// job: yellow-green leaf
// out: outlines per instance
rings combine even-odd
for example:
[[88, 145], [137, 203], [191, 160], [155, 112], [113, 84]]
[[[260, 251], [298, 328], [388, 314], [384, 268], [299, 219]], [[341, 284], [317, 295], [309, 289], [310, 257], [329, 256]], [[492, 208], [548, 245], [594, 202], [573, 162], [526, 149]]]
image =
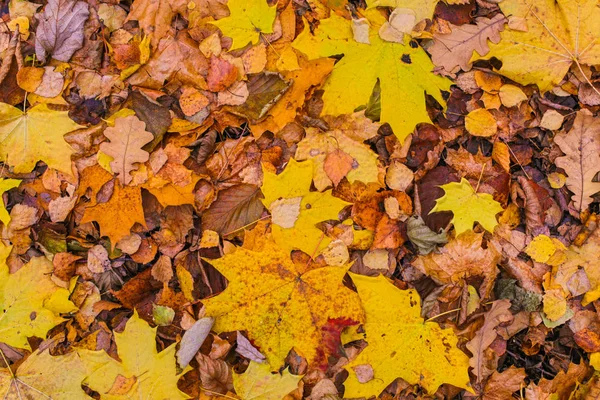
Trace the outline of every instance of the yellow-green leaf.
[[270, 7], [265, 0], [229, 0], [227, 4], [230, 11], [230, 16], [211, 23], [217, 26], [225, 36], [232, 38], [233, 42], [230, 50], [234, 50], [246, 46], [249, 42], [256, 44], [259, 40], [261, 34], [273, 32], [273, 25], [276, 14], [276, 7]]
[[[215, 318], [214, 330], [218, 332], [245, 330], [264, 355], [273, 369], [279, 369], [292, 347], [310, 363], [314, 362], [317, 356], [317, 350], [321, 345], [322, 333], [321, 329], [330, 319], [339, 318], [349, 319], [358, 323], [363, 320], [363, 312], [357, 295], [343, 285], [342, 280], [350, 265], [338, 266], [320, 265], [316, 262], [295, 264], [290, 258], [290, 253], [277, 246], [270, 237], [262, 235], [256, 240], [261, 243], [253, 248], [241, 247], [219, 259], [207, 260], [228, 279], [229, 285], [222, 293], [214, 297], [203, 300], [207, 315]], [[252, 233], [246, 233], [246, 245], [251, 242], [247, 237]]]
[[438, 199], [435, 206], [430, 213], [442, 211], [451, 211], [453, 214], [452, 224], [453, 222], [457, 237], [463, 232], [473, 229], [474, 222], [479, 222], [483, 228], [492, 233], [496, 225], [498, 225], [495, 215], [503, 210], [502, 206], [489, 194], [485, 193], [476, 193], [472, 186], [466, 179], [462, 178], [460, 183], [453, 182], [440, 186], [445, 192], [445, 195]]
[[[361, 275], [351, 274], [366, 314], [366, 321], [364, 327], [364, 337], [369, 345], [345, 368], [350, 374], [344, 384], [346, 389], [344, 398], [352, 398], [377, 396], [392, 382], [399, 377], [411, 384], [419, 384], [430, 394], [434, 393], [441, 384], [447, 383], [470, 390], [468, 373], [469, 357], [456, 347], [458, 339], [451, 328], [443, 329], [435, 322], [425, 322], [421, 316], [421, 299], [415, 290], [401, 290], [394, 286], [389, 279], [381, 275], [375, 278]], [[373, 378], [364, 383], [359, 382], [356, 372], [365, 367], [373, 369]]]
[[[53, 264], [44, 257], [34, 257], [13, 275], [9, 273], [8, 267], [3, 260], [0, 266], [0, 341], [15, 347], [29, 349], [31, 348], [26, 338], [36, 336], [44, 339], [49, 329], [63, 321], [60, 312], [70, 312], [78, 310], [68, 299], [69, 291], [56, 285], [51, 279]], [[2, 253], [8, 254], [4, 245]], [[53, 309], [48, 309], [51, 304]]]
[[20, 109], [4, 103], [0, 103], [0, 160], [10, 165], [16, 173], [27, 173], [33, 170], [37, 161], [43, 161], [50, 167], [71, 175], [71, 155], [74, 151], [65, 141], [63, 136], [67, 133], [82, 127], [70, 119], [67, 111], [56, 111], [49, 109], [46, 104], [39, 104], [24, 113]]
[[375, 8], [366, 12], [370, 27], [369, 44], [355, 42], [351, 26], [351, 22], [334, 14], [329, 19], [322, 19], [313, 36], [306, 28], [294, 41], [293, 46], [304, 53], [311, 59], [343, 54], [343, 58], [336, 64], [332, 73], [325, 83], [323, 99], [324, 103], [323, 114], [336, 115], [351, 113], [360, 106], [366, 105], [378, 79], [381, 87], [381, 122], [388, 122], [401, 142], [410, 134], [418, 123], [431, 123], [425, 104], [425, 92], [435, 98], [441, 105], [446, 106], [441, 91], [448, 91], [451, 84], [450, 80], [432, 73], [434, 66], [425, 51], [417, 45], [386, 42], [379, 37], [378, 30], [385, 20]]
[[265, 170], [262, 191], [264, 195], [263, 203], [272, 214], [273, 218], [273, 236], [276, 242], [280, 247], [290, 249], [299, 249], [310, 255], [317, 254], [329, 244], [331, 240], [320, 230], [316, 227], [317, 223], [328, 220], [338, 220], [338, 214], [348, 203], [340, 199], [333, 197], [330, 190], [321, 193], [309, 191], [313, 177], [314, 166], [312, 160], [300, 163], [291, 159], [284, 171], [278, 175]]
[[298, 375], [292, 375], [287, 369], [281, 374], [277, 373], [273, 374], [268, 364], [251, 361], [247, 370], [242, 374], [233, 373], [233, 385], [238, 396], [245, 400], [281, 400], [292, 391], [296, 389], [302, 376]]

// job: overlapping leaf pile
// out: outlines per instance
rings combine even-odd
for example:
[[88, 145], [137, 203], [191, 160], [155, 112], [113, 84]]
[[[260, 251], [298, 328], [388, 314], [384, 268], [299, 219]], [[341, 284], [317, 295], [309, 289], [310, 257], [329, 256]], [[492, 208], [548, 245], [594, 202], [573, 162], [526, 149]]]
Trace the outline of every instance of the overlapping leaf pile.
[[596, 0], [136, 0], [130, 1], [8, 0], [0, 8], [0, 371], [0, 397], [10, 399], [299, 399], [380, 398], [594, 399], [600, 391], [600, 229], [598, 223], [600, 184], [600, 42], [600, 9]]

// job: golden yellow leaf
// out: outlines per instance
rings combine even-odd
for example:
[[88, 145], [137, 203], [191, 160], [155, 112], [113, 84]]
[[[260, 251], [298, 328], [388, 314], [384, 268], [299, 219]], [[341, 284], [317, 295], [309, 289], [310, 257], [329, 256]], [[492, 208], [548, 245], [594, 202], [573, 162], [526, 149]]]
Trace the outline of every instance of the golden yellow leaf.
[[77, 307], [69, 300], [69, 291], [56, 285], [51, 278], [53, 264], [44, 257], [37, 257], [33, 258], [13, 275], [9, 273], [8, 267], [4, 261], [11, 250], [2, 245], [0, 272], [0, 341], [18, 348], [31, 349], [26, 338], [35, 336], [45, 338], [47, 331], [64, 320], [59, 314], [76, 311]]
[[119, 240], [130, 234], [130, 229], [135, 223], [139, 223], [145, 227], [145, 220], [142, 206], [141, 187], [121, 187], [119, 183], [115, 182], [114, 187], [114, 191], [108, 202], [104, 203], [99, 203], [92, 207], [86, 208], [81, 223], [96, 221], [100, 227], [100, 232], [102, 236], [106, 236], [110, 239], [112, 248], [114, 248]]
[[233, 385], [238, 396], [245, 400], [281, 400], [298, 386], [298, 382], [302, 379], [302, 375], [292, 375], [287, 369], [281, 374], [277, 373], [273, 374], [269, 365], [265, 363], [259, 363], [251, 361], [247, 370], [242, 374], [233, 373]]
[[489, 232], [493, 232], [494, 228], [498, 224], [495, 215], [504, 210], [501, 206], [490, 194], [484, 193], [476, 193], [472, 186], [466, 179], [462, 178], [460, 183], [453, 182], [440, 186], [445, 192], [444, 196], [436, 200], [436, 204], [430, 213], [442, 211], [450, 211], [454, 214], [452, 221], [457, 235], [472, 229], [475, 222], [479, 222], [481, 226]]
[[6, 368], [0, 368], [0, 397], [4, 399], [50, 399], [89, 400], [90, 398], [82, 388], [81, 383], [89, 372], [79, 355], [75, 351], [65, 355], [51, 356], [48, 351], [40, 352], [39, 351], [30, 355], [18, 368], [14, 374]]
[[124, 398], [151, 399], [186, 399], [190, 397], [178, 389], [177, 382], [187, 369], [178, 374], [175, 357], [176, 349], [176, 342], [159, 353], [156, 348], [156, 328], [152, 328], [134, 312], [133, 316], [128, 320], [125, 329], [122, 333], [114, 333], [117, 350], [121, 363], [103, 353], [95, 356], [106, 363], [88, 376], [84, 383], [101, 394], [102, 399], [113, 400], [120, 400]]
[[566, 261], [564, 252], [566, 248], [560, 241], [542, 234], [535, 237], [528, 245], [525, 249], [525, 252], [534, 260], [541, 263], [545, 263], [551, 265], [559, 265]]
[[12, 166], [15, 173], [27, 173], [33, 170], [37, 161], [43, 161], [50, 167], [71, 175], [71, 155], [74, 151], [65, 141], [63, 137], [66, 133], [83, 127], [70, 120], [66, 111], [56, 111], [49, 109], [46, 104], [38, 104], [24, 113], [16, 107], [0, 102], [0, 160]]
[[595, 0], [504, 0], [498, 4], [505, 16], [509, 17], [508, 28], [501, 32], [501, 41], [497, 44], [490, 44], [490, 51], [485, 58], [495, 57], [502, 61], [501, 73], [522, 85], [537, 84], [542, 93], [559, 84], [574, 63], [578, 65], [600, 65], [600, 11]]
[[433, 14], [438, 1], [439, 0], [367, 0], [368, 7], [388, 7], [409, 9], [415, 12], [415, 21], [418, 22], [424, 19], [429, 19], [433, 18]]
[[275, 244], [271, 237], [255, 235], [251, 232], [246, 234], [246, 244], [255, 243], [254, 249], [241, 247], [219, 259], [208, 261], [227, 278], [229, 284], [225, 291], [214, 297], [203, 300], [207, 315], [215, 318], [214, 330], [218, 332], [245, 330], [267, 359], [272, 369], [279, 369], [292, 347], [311, 364], [315, 360], [322, 336], [321, 328], [331, 319], [338, 318], [349, 319], [358, 323], [363, 321], [363, 312], [357, 295], [343, 285], [342, 280], [350, 265], [338, 266], [320, 265], [316, 263], [294, 263], [290, 258], [290, 253]]
[[359, 43], [354, 40], [351, 22], [333, 13], [330, 18], [321, 20], [313, 36], [307, 28], [293, 41], [293, 47], [303, 52], [311, 59], [343, 54], [344, 56], [335, 66], [324, 86], [324, 103], [323, 114], [330, 115], [348, 114], [367, 103], [378, 80], [381, 88], [381, 123], [388, 122], [401, 143], [410, 134], [418, 123], [431, 123], [430, 118], [426, 110], [424, 92], [432, 96], [445, 108], [445, 102], [440, 91], [449, 91], [451, 81], [432, 72], [434, 66], [425, 51], [420, 47], [413, 48], [408, 42], [408, 37], [404, 44], [387, 42], [379, 37], [378, 30], [386, 21], [376, 9], [365, 11], [370, 27], [369, 44]]
[[470, 112], [465, 118], [465, 128], [472, 136], [488, 137], [493, 136], [497, 131], [497, 127], [496, 120], [492, 114], [487, 110], [482, 108]]
[[[458, 339], [451, 328], [443, 329], [435, 322], [425, 322], [421, 316], [421, 299], [415, 290], [400, 290], [391, 283], [389, 279], [381, 275], [375, 278], [361, 275], [351, 274], [366, 313], [366, 321], [364, 325], [364, 336], [369, 345], [351, 362], [345, 368], [350, 374], [344, 384], [346, 389], [344, 398], [352, 398], [377, 396], [392, 382], [399, 377], [411, 384], [420, 384], [428, 393], [433, 394], [441, 384], [447, 383], [470, 390], [468, 371], [469, 357], [456, 347]], [[362, 365], [370, 365], [374, 373], [373, 379], [363, 383], [359, 382], [356, 372]]]
[[[311, 159], [300, 163], [291, 159], [284, 171], [278, 175], [265, 170], [262, 191], [264, 195], [263, 203], [273, 214], [275, 209], [274, 224], [272, 228], [275, 241], [280, 247], [290, 249], [299, 249], [310, 255], [317, 254], [329, 244], [331, 240], [320, 230], [316, 227], [317, 223], [327, 220], [336, 220], [341, 209], [350, 204], [333, 196], [330, 190], [321, 193], [309, 191], [313, 177], [314, 165]], [[288, 214], [283, 218], [277, 218], [283, 214]]]
[[233, 41], [232, 45], [230, 50], [240, 49], [250, 43], [256, 44], [259, 40], [261, 34], [272, 33], [276, 12], [276, 6], [270, 7], [266, 0], [229, 0], [227, 4], [230, 11], [230, 16], [210, 23], [215, 25], [222, 31], [224, 36], [230, 37]]

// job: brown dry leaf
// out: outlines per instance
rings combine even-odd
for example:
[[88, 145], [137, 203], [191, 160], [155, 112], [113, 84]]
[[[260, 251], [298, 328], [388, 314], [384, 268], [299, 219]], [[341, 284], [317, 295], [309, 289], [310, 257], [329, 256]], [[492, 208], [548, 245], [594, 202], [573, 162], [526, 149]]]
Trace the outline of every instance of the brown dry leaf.
[[335, 150], [327, 154], [324, 160], [323, 167], [324, 171], [336, 187], [342, 179], [352, 170], [354, 158], [340, 149], [335, 149]]
[[134, 224], [138, 223], [145, 226], [144, 212], [142, 206], [141, 189], [138, 187], [122, 187], [118, 183], [115, 184], [113, 193], [108, 202], [96, 204], [95, 206], [86, 208], [81, 223], [96, 221], [100, 225], [100, 235], [109, 237], [113, 249], [119, 240], [130, 234], [130, 229]]
[[131, 6], [131, 10], [127, 17], [126, 21], [136, 20], [145, 34], [151, 36], [152, 47], [156, 48], [160, 40], [167, 36], [171, 28], [171, 23], [174, 17], [178, 14], [184, 14], [188, 9], [188, 1], [184, 0], [135, 0]]
[[147, 162], [150, 154], [141, 148], [154, 139], [153, 135], [145, 130], [146, 124], [138, 119], [136, 116], [131, 115], [126, 117], [115, 119], [115, 127], [109, 127], [104, 131], [104, 135], [111, 141], [109, 143], [105, 142], [100, 145], [100, 150], [114, 159], [110, 163], [112, 171], [117, 174], [118, 179], [125, 185], [128, 185], [133, 179], [130, 173], [139, 168], [134, 164]]
[[500, 253], [492, 246], [483, 247], [483, 234], [478, 234], [472, 231], [467, 231], [452, 240], [445, 246], [439, 249], [439, 253], [432, 253], [425, 256], [420, 256], [412, 263], [417, 269], [443, 284], [453, 283], [476, 276], [481, 277], [483, 281], [479, 289], [479, 294], [483, 300], [490, 295], [498, 271], [497, 266], [501, 258]]
[[484, 316], [485, 320], [483, 324], [476, 334], [474, 338], [466, 344], [467, 349], [473, 354], [469, 363], [473, 373], [476, 377], [478, 383], [483, 381], [495, 371], [496, 367], [495, 365], [490, 366], [487, 355], [491, 345], [497, 337], [496, 327], [512, 320], [513, 316], [509, 310], [511, 304], [509, 300], [498, 300], [493, 303], [491, 308]]
[[223, 394], [233, 390], [233, 383], [231, 370], [225, 362], [221, 360], [216, 360], [199, 352], [195, 358], [199, 365], [200, 379], [201, 379], [203, 388], [212, 391]]
[[185, 32], [181, 32], [175, 37], [168, 36], [162, 40], [148, 62], [142, 66], [139, 70], [128, 79], [129, 84], [160, 90], [167, 81], [177, 80], [183, 84], [187, 84], [198, 89], [206, 89], [205, 75], [209, 65], [208, 61], [199, 50], [197, 43], [192, 40]]
[[600, 191], [600, 183], [592, 181], [600, 169], [600, 125], [591, 113], [584, 110], [577, 113], [573, 126], [569, 133], [561, 132], [555, 136], [554, 141], [566, 156], [556, 158], [555, 162], [558, 167], [564, 169], [567, 174], [566, 186], [573, 193], [572, 200], [577, 211], [581, 212], [586, 209], [592, 201], [591, 196]]
[[42, 13], [37, 15], [40, 21], [36, 31], [36, 40], [35, 44], [36, 56], [44, 63], [49, 56], [59, 61], [68, 62], [75, 51], [82, 47], [84, 39], [84, 25], [89, 15], [88, 5], [85, 1], [67, 0], [49, 0]]
[[503, 400], [511, 398], [513, 393], [520, 390], [521, 388], [525, 386], [524, 379], [528, 376], [523, 368], [518, 368], [512, 366], [502, 372], [494, 371], [485, 386], [483, 392], [483, 400]]
[[220, 191], [217, 200], [203, 213], [202, 217], [203, 229], [213, 230], [223, 235], [229, 234], [257, 221], [260, 217], [264, 209], [262, 202], [260, 201], [261, 195], [260, 188], [256, 186], [247, 184], [242, 184]]
[[474, 52], [481, 56], [486, 55], [489, 51], [487, 40], [497, 43], [500, 41], [500, 33], [503, 29], [506, 21], [505, 17], [500, 13], [491, 18], [480, 17], [475, 19], [475, 25], [471, 24], [466, 24], [459, 26], [450, 24], [451, 33], [446, 34], [434, 33], [434, 43], [429, 50], [432, 56], [433, 63], [437, 66], [443, 67], [446, 71], [451, 72], [456, 71], [458, 66], [465, 71], [471, 70], [471, 60]]

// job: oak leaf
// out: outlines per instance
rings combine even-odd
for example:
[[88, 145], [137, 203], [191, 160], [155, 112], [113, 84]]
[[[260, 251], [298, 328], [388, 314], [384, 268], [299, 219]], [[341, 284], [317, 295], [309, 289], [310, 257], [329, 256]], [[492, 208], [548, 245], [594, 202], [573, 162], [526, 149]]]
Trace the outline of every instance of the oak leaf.
[[[310, 159], [314, 162], [314, 173], [313, 180], [317, 190], [322, 191], [333, 184], [336, 186], [343, 177], [347, 177], [348, 181], [352, 183], [358, 180], [364, 183], [377, 183], [379, 172], [377, 155], [366, 145], [350, 138], [341, 130], [322, 133], [314, 129], [308, 129], [305, 138], [298, 143], [295, 158], [299, 161]], [[334, 166], [328, 165], [332, 162], [331, 157], [335, 157]], [[348, 159], [348, 165], [343, 165], [344, 159]], [[337, 169], [331, 169], [337, 165]]]
[[0, 396], [4, 399], [62, 399], [85, 400], [90, 398], [82, 388], [81, 383], [89, 371], [79, 355], [75, 351], [65, 355], [51, 356], [48, 351], [41, 352], [39, 351], [30, 355], [18, 368], [14, 373], [4, 368], [0, 368]]
[[577, 1], [565, 0], [506, 0], [499, 3], [501, 11], [508, 17], [508, 28], [501, 33], [501, 41], [497, 44], [492, 44], [486, 58], [495, 57], [502, 61], [500, 73], [523, 85], [536, 84], [543, 93], [559, 84], [572, 65], [600, 65], [600, 44], [598, 40], [600, 28], [600, 11], [595, 0], [581, 0]]
[[45, 104], [38, 104], [24, 113], [16, 107], [0, 102], [0, 160], [12, 165], [15, 173], [27, 173], [33, 170], [37, 161], [43, 161], [50, 167], [71, 175], [71, 155], [74, 151], [65, 141], [63, 137], [65, 134], [82, 127], [70, 119], [66, 111], [53, 111]]
[[84, 25], [89, 15], [88, 5], [85, 1], [67, 0], [49, 0], [42, 13], [38, 16], [39, 20], [39, 24], [36, 31], [35, 49], [37, 57], [44, 63], [50, 54], [54, 59], [65, 62], [69, 61], [74, 52], [82, 47], [84, 40]]
[[[357, 107], [367, 104], [378, 79], [381, 89], [381, 123], [388, 122], [401, 143], [413, 130], [416, 124], [431, 121], [426, 109], [424, 92], [434, 97], [440, 104], [445, 105], [441, 91], [449, 91], [450, 81], [432, 72], [434, 66], [425, 51], [420, 47], [413, 48], [409, 43], [402, 44], [386, 42], [379, 37], [377, 30], [386, 21], [377, 10], [368, 10], [366, 14], [371, 27], [369, 36], [370, 44], [359, 43], [354, 40], [350, 22], [334, 14], [329, 19], [322, 19], [313, 36], [307, 28], [293, 41], [293, 47], [303, 52], [311, 59], [343, 54], [345, 55], [335, 66], [324, 86], [324, 103], [323, 114], [336, 115], [352, 113]], [[412, 110], [409, 112], [398, 112], [398, 109]]]
[[114, 127], [109, 127], [105, 129], [104, 134], [111, 142], [105, 142], [100, 145], [100, 150], [107, 155], [113, 158], [110, 164], [111, 169], [117, 176], [123, 185], [128, 185], [132, 179], [131, 172], [139, 168], [133, 164], [146, 162], [149, 158], [149, 153], [141, 149], [144, 145], [152, 141], [155, 137], [150, 133], [145, 130], [146, 124], [138, 119], [135, 115], [121, 118], [116, 118]]
[[228, 0], [228, 7], [230, 11], [230, 16], [211, 23], [217, 26], [223, 32], [224, 36], [230, 37], [233, 41], [230, 50], [238, 49], [245, 46], [249, 43], [255, 44], [259, 41], [261, 34], [268, 34], [273, 32], [273, 25], [276, 14], [276, 6], [270, 7], [266, 0]]
[[451, 33], [434, 33], [434, 39], [433, 44], [428, 50], [432, 56], [432, 60], [435, 65], [443, 67], [447, 72], [455, 72], [459, 67], [465, 71], [471, 70], [471, 61], [474, 51], [480, 56], [485, 56], [489, 51], [487, 40], [497, 44], [500, 40], [500, 32], [504, 29], [505, 18], [500, 13], [492, 18], [479, 17], [475, 19], [475, 25], [471, 24], [466, 24], [458, 26], [450, 24]]
[[269, 365], [265, 363], [250, 362], [247, 370], [242, 374], [233, 373], [233, 384], [236, 392], [243, 400], [280, 400], [284, 398], [298, 386], [298, 382], [302, 379], [302, 375], [292, 375], [286, 368], [281, 375], [280, 373], [272, 374]]
[[597, 120], [589, 112], [579, 111], [576, 116], [573, 126], [569, 132], [558, 132], [553, 140], [566, 155], [555, 159], [555, 163], [557, 167], [564, 169], [567, 175], [566, 186], [573, 193], [572, 200], [577, 211], [581, 212], [586, 209], [593, 200], [591, 196], [600, 191], [600, 183], [592, 181], [600, 170], [600, 127]]
[[34, 336], [45, 338], [47, 331], [64, 320], [59, 314], [76, 311], [77, 307], [69, 300], [69, 291], [56, 285], [52, 280], [50, 275], [54, 269], [53, 264], [44, 257], [37, 257], [33, 258], [13, 275], [9, 273], [8, 267], [4, 261], [11, 249], [1, 246], [2, 262], [0, 266], [0, 340], [9, 345], [20, 348], [31, 349], [27, 338]]
[[453, 182], [440, 186], [445, 192], [444, 196], [436, 200], [436, 204], [430, 213], [444, 211], [451, 211], [453, 215], [452, 221], [457, 235], [467, 231], [472, 230], [475, 222], [479, 222], [483, 228], [491, 233], [498, 224], [495, 215], [504, 210], [501, 206], [490, 194], [484, 193], [477, 193], [466, 179], [462, 178], [460, 183]]
[[102, 236], [106, 236], [110, 239], [112, 248], [116, 246], [117, 242], [124, 237], [129, 235], [131, 227], [137, 222], [145, 227], [145, 220], [142, 205], [141, 188], [137, 187], [123, 187], [115, 181], [114, 190], [109, 200], [105, 203], [99, 203], [92, 207], [87, 207], [80, 223], [96, 221], [100, 227], [100, 232]]
[[257, 345], [273, 369], [278, 369], [283, 363], [289, 351], [293, 348], [310, 363], [316, 359], [322, 335], [321, 329], [330, 319], [339, 318], [350, 319], [358, 323], [363, 321], [363, 312], [357, 295], [343, 285], [342, 280], [351, 265], [337, 266], [321, 265], [317, 263], [294, 263], [290, 258], [290, 252], [279, 247], [269, 236], [254, 234], [250, 232], [246, 234], [245, 246], [254, 243], [253, 249], [241, 247], [219, 259], [209, 261], [230, 282], [224, 292], [214, 297], [203, 300], [207, 315], [215, 318], [214, 330], [218, 332], [246, 330], [249, 338]]
[[174, 343], [159, 353], [156, 348], [156, 328], [152, 328], [134, 312], [133, 316], [128, 320], [123, 332], [114, 334], [115, 341], [120, 362], [103, 353], [95, 356], [106, 363], [87, 377], [84, 383], [92, 389], [100, 393], [103, 399], [143, 398], [148, 399], [186, 399], [190, 397], [178, 389], [177, 382], [186, 370], [178, 374], [175, 357], [176, 343]]
[[295, 248], [299, 249], [310, 255], [318, 253], [332, 241], [320, 230], [316, 227], [317, 223], [327, 220], [338, 220], [338, 214], [348, 203], [340, 199], [333, 197], [330, 190], [321, 193], [309, 191], [313, 177], [314, 163], [310, 160], [300, 163], [291, 159], [284, 171], [278, 175], [265, 170], [262, 191], [264, 195], [263, 204], [271, 212], [273, 221], [273, 237], [279, 246], [290, 249]]
[[[451, 328], [443, 329], [435, 322], [425, 322], [421, 316], [421, 300], [415, 289], [400, 290], [387, 278], [382, 275], [374, 278], [361, 275], [351, 274], [366, 314], [366, 321], [363, 325], [365, 339], [369, 344], [356, 358], [344, 367], [349, 373], [349, 377], [344, 384], [346, 388], [344, 397], [352, 398], [378, 396], [389, 384], [399, 377], [411, 384], [419, 384], [429, 393], [435, 393], [438, 387], [445, 383], [470, 390], [467, 355], [457, 348], [458, 339]], [[370, 364], [374, 374], [373, 379], [361, 383], [357, 376], [357, 369]]]

